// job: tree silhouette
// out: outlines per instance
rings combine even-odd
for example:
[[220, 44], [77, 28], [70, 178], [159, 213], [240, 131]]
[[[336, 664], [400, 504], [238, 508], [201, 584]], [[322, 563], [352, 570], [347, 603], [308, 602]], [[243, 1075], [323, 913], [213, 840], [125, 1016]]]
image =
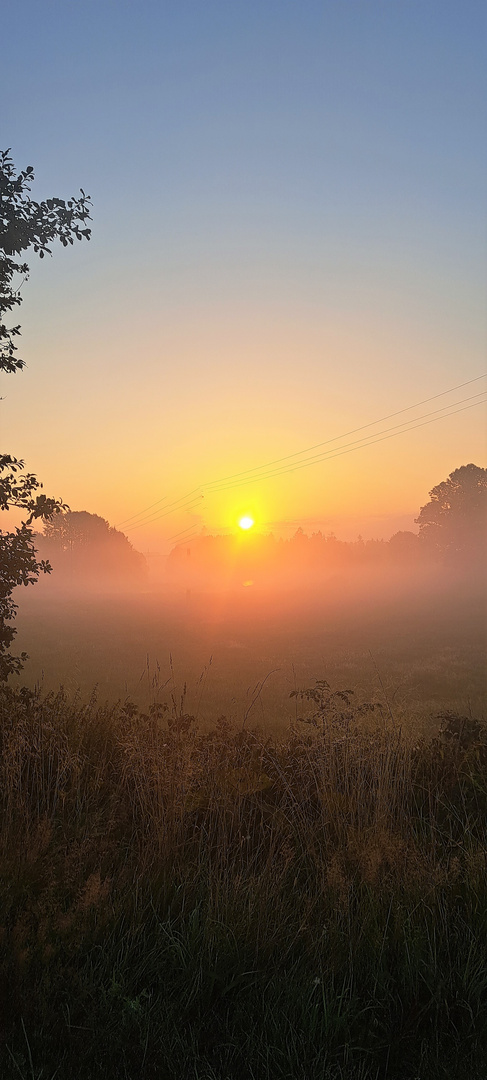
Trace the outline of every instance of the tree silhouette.
[[[26, 365], [18, 355], [15, 340], [20, 334], [20, 325], [6, 327], [3, 316], [23, 302], [20, 291], [29, 274], [29, 266], [17, 258], [30, 248], [42, 258], [51, 252], [50, 244], [58, 238], [64, 247], [78, 239], [90, 239], [90, 230], [86, 225], [91, 204], [89, 197], [81, 190], [81, 197], [67, 200], [52, 198], [39, 203], [30, 198], [29, 191], [35, 173], [31, 165], [17, 175], [9, 150], [0, 152], [0, 371], [13, 375]], [[17, 631], [11, 624], [17, 608], [11, 597], [15, 586], [34, 584], [41, 572], [50, 572], [51, 566], [44, 560], [37, 561], [31, 525], [35, 519], [51, 519], [54, 514], [65, 508], [62, 502], [38, 493], [43, 486], [33, 474], [25, 472], [24, 462], [7, 454], [0, 454], [0, 511], [7, 511], [15, 507], [27, 513], [25, 519], [12, 532], [0, 530], [0, 681], [21, 670], [27, 655], [14, 656], [8, 651]]]
[[481, 468], [471, 463], [454, 470], [448, 478], [430, 491], [430, 501], [422, 507], [416, 522], [419, 526], [420, 539], [432, 549], [441, 555], [454, 558], [468, 557], [477, 560], [485, 551], [487, 532], [487, 469]]
[[407, 530], [401, 530], [392, 535], [388, 543], [390, 553], [395, 561], [411, 563], [417, 561], [418, 555], [421, 551], [421, 543], [418, 535]]
[[117, 579], [126, 583], [130, 581], [142, 581], [145, 575], [146, 563], [144, 556], [135, 550], [125, 534], [110, 525], [104, 518], [86, 511], [68, 511], [57, 515], [44, 524], [44, 537], [37, 542], [38, 549], [51, 560], [56, 571], [62, 576], [68, 575], [72, 580], [85, 581], [91, 579], [109, 582]]

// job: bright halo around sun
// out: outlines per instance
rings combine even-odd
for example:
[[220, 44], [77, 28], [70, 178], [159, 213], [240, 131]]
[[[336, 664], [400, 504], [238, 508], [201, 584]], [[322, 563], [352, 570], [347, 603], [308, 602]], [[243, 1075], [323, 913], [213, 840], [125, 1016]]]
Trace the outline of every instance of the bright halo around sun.
[[244, 530], [248, 530], [252, 528], [254, 524], [254, 519], [249, 516], [244, 516], [240, 518], [238, 524], [240, 528]]

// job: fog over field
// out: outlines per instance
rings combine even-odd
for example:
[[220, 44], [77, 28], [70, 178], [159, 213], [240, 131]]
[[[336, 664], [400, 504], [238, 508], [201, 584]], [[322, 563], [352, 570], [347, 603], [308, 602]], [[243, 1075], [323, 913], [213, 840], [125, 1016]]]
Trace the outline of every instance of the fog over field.
[[482, 1080], [487, 1078], [487, 431], [485, 186], [486, 12], [481, 0], [249, 0], [141, 0], [137, 3], [2, 0], [0, 188], [0, 1080]]
[[[31, 590], [18, 590], [18, 647], [30, 654], [21, 681], [51, 690], [62, 684], [71, 696], [79, 691], [84, 701], [95, 688], [100, 700], [130, 699], [142, 706], [184, 694], [184, 710], [209, 723], [221, 714], [246, 725], [288, 726], [296, 715], [296, 702], [288, 697], [293, 688], [306, 688], [322, 677], [337, 689], [353, 689], [359, 701], [376, 700], [398, 721], [426, 725], [444, 709], [485, 717], [486, 691], [485, 661], [487, 634], [485, 577], [480, 566], [442, 566], [416, 557], [382, 542], [346, 544], [322, 539], [320, 547], [335, 549], [334, 565], [328, 550], [328, 565], [316, 558], [319, 542], [300, 533], [287, 546], [271, 537], [206, 537], [174, 549], [162, 571], [131, 580], [92, 573], [52, 573]], [[412, 534], [403, 534], [403, 547], [414, 545]]]

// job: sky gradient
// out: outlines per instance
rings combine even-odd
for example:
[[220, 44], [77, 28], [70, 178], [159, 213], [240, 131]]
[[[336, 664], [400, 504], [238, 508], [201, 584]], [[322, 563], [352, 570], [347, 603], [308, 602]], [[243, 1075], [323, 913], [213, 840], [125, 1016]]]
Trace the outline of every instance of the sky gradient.
[[[485, 464], [485, 407], [477, 407], [374, 445], [248, 486], [213, 490], [210, 482], [331, 439], [480, 375], [486, 369], [486, 7], [480, 2], [279, 0], [147, 2], [4, 0], [2, 26], [9, 46], [2, 63], [2, 147], [10, 146], [16, 167], [35, 166], [34, 198], [71, 195], [81, 187], [93, 197], [93, 240], [40, 262], [32, 255], [20, 316], [25, 372], [1, 379], [1, 442], [44, 481], [45, 491], [120, 525], [139, 549], [167, 550], [168, 538], [185, 529], [230, 529], [247, 512], [261, 529], [285, 534], [296, 527], [334, 529], [339, 537], [384, 536], [411, 524], [430, 488], [463, 463]], [[133, 514], [166, 497], [159, 511], [192, 491], [196, 496], [142, 527]], [[484, 381], [403, 417], [416, 416], [482, 391]]]

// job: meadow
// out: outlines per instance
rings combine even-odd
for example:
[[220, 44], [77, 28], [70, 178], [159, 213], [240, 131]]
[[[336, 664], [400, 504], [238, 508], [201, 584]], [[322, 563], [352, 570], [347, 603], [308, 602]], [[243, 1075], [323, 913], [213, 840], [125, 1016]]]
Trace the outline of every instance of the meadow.
[[484, 1080], [487, 1054], [487, 730], [485, 722], [485, 605], [476, 583], [410, 582], [395, 577], [387, 586], [369, 576], [305, 592], [242, 589], [223, 592], [104, 594], [26, 590], [21, 599], [18, 644], [33, 655], [17, 684], [0, 689], [1, 1076], [9, 1080], [88, 1080], [103, 1075], [109, 1080], [430, 1080]]
[[462, 713], [485, 717], [487, 680], [485, 661], [487, 642], [487, 607], [483, 583], [477, 577], [408, 573], [375, 572], [342, 574], [311, 584], [272, 589], [263, 584], [245, 588], [179, 590], [166, 586], [133, 593], [57, 589], [54, 574], [34, 589], [16, 591], [19, 604], [17, 650], [24, 649], [30, 656], [19, 683], [49, 691], [64, 687], [70, 696], [78, 692], [86, 702], [96, 686], [99, 701], [131, 700], [145, 710], [155, 698], [186, 689], [187, 707], [204, 726], [223, 714], [238, 725], [248, 718], [282, 734], [297, 715], [288, 695], [294, 688], [311, 685], [314, 679], [324, 678], [338, 687], [352, 688], [363, 700], [379, 699], [397, 717], [428, 731], [435, 712], [447, 708]]
[[179, 701], [141, 713], [133, 704], [104, 707], [72, 703], [62, 692], [44, 698], [29, 690], [2, 689], [0, 700], [2, 825], [0, 830], [2, 978], [0, 1071], [3, 1078], [190, 1078], [194, 1080], [288, 1080], [484, 1078], [487, 1049], [487, 880], [486, 876], [487, 742], [485, 727], [472, 719], [445, 715], [437, 738], [412, 743], [381, 710], [334, 691], [322, 680], [297, 697], [303, 717], [282, 740], [233, 726], [223, 718], [204, 733]]

